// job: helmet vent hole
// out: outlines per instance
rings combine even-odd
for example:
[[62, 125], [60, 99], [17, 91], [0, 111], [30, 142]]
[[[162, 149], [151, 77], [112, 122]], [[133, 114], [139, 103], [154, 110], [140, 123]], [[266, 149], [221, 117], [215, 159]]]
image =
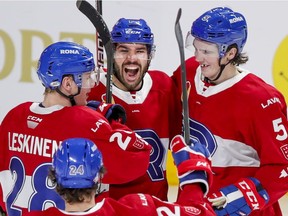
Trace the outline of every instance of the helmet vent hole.
[[84, 158], [87, 158], [87, 150], [89, 147], [87, 144], [87, 142], [85, 145]]
[[144, 33], [143, 38], [150, 39], [151, 37], [151, 35], [149, 34], [145, 34]]
[[47, 73], [49, 76], [53, 76], [52, 69], [52, 64], [55, 62], [51, 62], [48, 67], [48, 69]]

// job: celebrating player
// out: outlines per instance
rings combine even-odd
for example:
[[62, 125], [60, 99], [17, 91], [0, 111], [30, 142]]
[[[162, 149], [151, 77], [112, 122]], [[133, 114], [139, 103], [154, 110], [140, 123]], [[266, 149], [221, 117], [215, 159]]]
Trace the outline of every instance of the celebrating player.
[[51, 164], [53, 154], [64, 139], [72, 137], [82, 137], [90, 139], [95, 142], [103, 154], [107, 172], [103, 180], [104, 183], [125, 183], [135, 179], [144, 174], [148, 168], [151, 148], [142, 138], [122, 124], [117, 119], [109, 118], [110, 122], [101, 114], [86, 106], [87, 95], [95, 84], [97, 73], [94, 71], [95, 67], [92, 53], [86, 47], [70, 42], [57, 42], [47, 47], [42, 53], [38, 65], [37, 73], [45, 88], [44, 99], [41, 103], [35, 102], [25, 102], [12, 109], [6, 116], [1, 124], [0, 139], [0, 150], [1, 154], [0, 163], [0, 177], [2, 190], [1, 201], [5, 203], [7, 214], [11, 216], [21, 215], [24, 211], [42, 210], [54, 205], [60, 208], [64, 209], [64, 202], [51, 185], [47, 183], [47, 169]]
[[[153, 195], [163, 200], [167, 200], [168, 186], [166, 176], [166, 160], [169, 143], [174, 136], [181, 133], [181, 100], [178, 98], [175, 85], [170, 77], [162, 71], [152, 70], [147, 71], [155, 51], [154, 36], [145, 20], [141, 19], [131, 19], [121, 18], [114, 26], [111, 32], [112, 39], [115, 46], [114, 67], [112, 94], [112, 102], [122, 105], [126, 111], [127, 115], [127, 120], [126, 125], [144, 138], [152, 147], [150, 163], [147, 173], [135, 181], [120, 185], [110, 185], [110, 189], [109, 193], [112, 198], [118, 199], [126, 194], [135, 193], [145, 193]], [[106, 101], [106, 73], [100, 75], [100, 84], [91, 90], [88, 100]], [[88, 102], [89, 104], [94, 102]]]
[[[287, 176], [288, 159], [287, 118], [286, 114], [287, 110], [286, 103], [280, 92], [249, 71], [239, 66], [247, 62], [248, 58], [242, 51], [247, 39], [247, 23], [243, 15], [226, 7], [217, 7], [206, 12], [194, 21], [185, 43], [188, 48], [194, 46], [196, 56], [186, 60], [190, 124], [191, 137], [203, 143], [207, 140], [207, 147], [212, 155], [212, 170], [215, 174], [209, 197], [217, 215], [261, 215], [278, 216], [282, 215], [277, 200], [288, 191]], [[180, 88], [180, 67], [172, 75]]]
[[153, 196], [139, 193], [127, 195], [117, 201], [111, 198], [106, 198], [100, 203], [96, 204], [94, 199], [95, 193], [101, 182], [103, 175], [103, 167], [102, 156], [96, 145], [91, 140], [82, 138], [73, 138], [63, 141], [61, 145], [54, 155], [53, 160], [53, 165], [50, 169], [49, 178], [54, 185], [56, 185], [56, 190], [65, 201], [65, 211], [57, 209], [56, 207], [50, 208], [42, 212], [30, 212], [26, 215], [43, 215], [41, 216], [50, 215], [58, 216], [65, 215], [115, 215], [120, 216], [151, 215], [164, 215], [191, 216], [195, 215], [200, 216], [210, 216], [215, 215], [212, 208], [204, 200], [202, 188], [206, 193], [212, 180], [212, 173], [210, 167], [210, 156], [206, 148], [201, 143], [196, 143], [190, 147], [186, 146], [182, 137], [178, 135], [171, 141], [171, 147], [174, 160], [177, 165], [182, 191], [177, 203], [164, 202]]

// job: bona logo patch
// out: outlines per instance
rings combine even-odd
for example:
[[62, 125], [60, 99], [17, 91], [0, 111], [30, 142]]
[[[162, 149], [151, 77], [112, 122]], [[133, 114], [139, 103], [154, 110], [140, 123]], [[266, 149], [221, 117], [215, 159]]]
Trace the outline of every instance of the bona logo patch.
[[79, 51], [74, 49], [61, 49], [60, 52], [60, 54], [79, 54]]

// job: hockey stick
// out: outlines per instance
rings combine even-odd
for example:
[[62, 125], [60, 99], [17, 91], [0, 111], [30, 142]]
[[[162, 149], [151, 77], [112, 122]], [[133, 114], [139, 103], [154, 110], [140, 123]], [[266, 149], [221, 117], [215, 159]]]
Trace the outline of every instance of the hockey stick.
[[[96, 28], [96, 48], [97, 64], [98, 68], [102, 67], [103, 69], [104, 65], [104, 49], [102, 41]], [[102, 0], [96, 0], [95, 5], [97, 10], [101, 15], [102, 16], [103, 16], [102, 7]]]
[[190, 143], [190, 137], [189, 118], [189, 113], [188, 100], [186, 82], [186, 68], [185, 64], [184, 47], [183, 37], [181, 27], [179, 22], [181, 16], [182, 10], [183, 9], [179, 8], [175, 24], [175, 33], [177, 41], [179, 47], [181, 66], [181, 75], [182, 93], [182, 97], [183, 117], [183, 121], [184, 125], [183, 126], [185, 142], [188, 146]]
[[88, 2], [84, 0], [77, 0], [76, 4], [79, 10], [91, 21], [99, 35], [103, 43], [103, 45], [105, 49], [107, 60], [107, 67], [106, 98], [106, 103], [111, 103], [112, 97], [112, 83], [113, 67], [114, 49], [111, 38], [110, 32], [107, 25], [99, 12]]

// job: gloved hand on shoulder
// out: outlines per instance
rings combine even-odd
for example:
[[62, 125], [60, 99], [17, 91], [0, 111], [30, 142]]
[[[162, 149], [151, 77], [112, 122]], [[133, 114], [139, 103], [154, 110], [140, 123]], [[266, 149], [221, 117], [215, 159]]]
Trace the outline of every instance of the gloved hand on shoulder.
[[219, 216], [224, 216], [229, 215], [234, 216], [245, 215], [249, 215], [252, 211], [257, 210], [261, 210], [269, 200], [269, 196], [266, 190], [262, 186], [260, 182], [256, 178], [251, 177], [247, 178], [243, 178], [234, 184], [221, 188], [219, 192], [215, 193], [208, 197], [208, 201], [210, 201], [214, 209], [215, 213]]
[[204, 193], [204, 196], [206, 196], [209, 190], [209, 186], [210, 186], [212, 182], [213, 176], [211, 169], [211, 159], [210, 154], [207, 149], [204, 145], [198, 142], [192, 143], [189, 146], [185, 144], [184, 138], [180, 135], [176, 135], [172, 140], [170, 144], [170, 148], [173, 156], [175, 165], [177, 166], [179, 182], [180, 182], [180, 189], [187, 184], [196, 183], [200, 183]]
[[111, 124], [112, 120], [125, 124], [127, 119], [125, 110], [121, 105], [117, 104], [110, 104], [102, 102], [91, 100], [93, 101], [88, 101], [87, 106], [99, 112], [100, 112]]

